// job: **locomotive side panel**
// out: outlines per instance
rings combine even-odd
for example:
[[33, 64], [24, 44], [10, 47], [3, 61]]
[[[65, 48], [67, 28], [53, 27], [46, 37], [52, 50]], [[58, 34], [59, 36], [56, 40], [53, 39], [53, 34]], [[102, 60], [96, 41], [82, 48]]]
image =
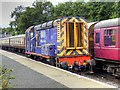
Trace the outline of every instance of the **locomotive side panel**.
[[51, 44], [50, 48], [51, 46], [50, 51], [49, 53], [51, 53], [50, 56], [54, 56], [54, 58], [57, 54], [57, 44], [58, 46], [57, 41], [57, 28], [55, 27], [50, 29], [50, 31], [49, 35], [50, 33], [49, 37], [51, 38], [48, 39], [49, 41], [50, 46]]
[[57, 28], [55, 27], [56, 28], [52, 28], [48, 31], [50, 31], [48, 39], [49, 43], [55, 45], [57, 50]]
[[[41, 48], [41, 53], [39, 54], [51, 56], [56, 56], [55, 53], [56, 50], [57, 52], [57, 29], [55, 28], [49, 28], [51, 29], [41, 30], [39, 31], [40, 35], [39, 38], [40, 36], [39, 40]], [[49, 49], [48, 50], [48, 48], [49, 48]]]

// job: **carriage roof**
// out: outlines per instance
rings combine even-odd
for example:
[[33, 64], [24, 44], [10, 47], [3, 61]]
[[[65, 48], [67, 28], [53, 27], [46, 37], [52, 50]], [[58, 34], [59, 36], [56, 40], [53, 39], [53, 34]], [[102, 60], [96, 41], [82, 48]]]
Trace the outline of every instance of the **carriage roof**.
[[88, 24], [88, 29], [93, 25], [94, 25], [99, 22], [91, 22], [89, 23]]
[[22, 35], [18, 35], [9, 37], [10, 38], [16, 38], [21, 37], [25, 37], [25, 34], [20, 34]]
[[117, 18], [113, 19], [105, 20], [101, 21], [95, 25], [94, 29], [97, 29], [106, 27], [119, 26], [120, 26], [120, 18]]
[[13, 36], [1, 38], [2, 40], [12, 38], [24, 37], [25, 37], [25, 34], [23, 34], [19, 35]]

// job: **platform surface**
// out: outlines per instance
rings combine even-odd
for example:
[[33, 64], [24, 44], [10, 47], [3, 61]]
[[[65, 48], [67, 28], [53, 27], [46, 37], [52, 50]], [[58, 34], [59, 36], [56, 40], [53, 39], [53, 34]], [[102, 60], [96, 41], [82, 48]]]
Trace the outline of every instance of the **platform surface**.
[[[118, 87], [115, 87], [101, 82], [91, 79], [90, 79], [86, 77], [74, 74], [68, 71], [63, 70], [59, 68], [54, 67], [46, 64], [44, 64], [40, 62], [35, 61], [29, 58], [27, 58], [23, 56], [18, 55], [14, 53], [9, 52], [2, 50], [0, 50], [0, 54], [3, 55], [2, 60], [3, 64], [4, 64], [8, 65], [9, 64], [3, 61], [4, 60], [4, 56], [6, 56], [5, 58], [9, 57], [11, 60], [10, 60], [12, 63], [12, 59], [14, 61], [16, 62], [13, 62], [15, 66], [16, 63], [23, 64], [16, 67], [20, 69], [20, 70], [24, 67], [26, 67], [34, 71], [31, 72], [34, 73], [30, 76], [34, 76], [36, 72], [39, 75], [43, 75], [43, 78], [51, 79], [50, 80], [52, 81], [53, 79], [53, 83], [53, 84], [59, 88], [61, 87], [62, 88], [67, 88], [65, 87], [72, 88], [109, 88], [109, 90], [116, 90], [114, 89]], [[39, 78], [41, 80], [45, 83], [45, 81], [47, 85], [50, 82], [46, 82], [48, 81], [42, 79], [42, 78]], [[36, 79], [38, 78], [36, 78], [32, 77], [30, 78]], [[22, 71], [24, 72], [20, 74], [22, 74], [26, 71]], [[30, 80], [31, 82], [34, 80]], [[37, 83], [38, 85], [39, 83], [39, 82]], [[58, 83], [54, 84], [56, 82]], [[37, 84], [34, 82], [32, 83], [34, 83]], [[107, 89], [102, 89], [105, 90]], [[33, 85], [34, 88], [34, 84]], [[22, 77], [21, 78], [22, 80]]]
[[7, 57], [2, 55], [2, 61], [3, 59], [2, 64], [2, 66], [4, 66], [8, 68], [8, 69], [12, 69], [14, 71], [10, 74], [15, 77], [15, 79], [11, 79], [10, 81], [12, 83], [8, 86], [12, 86], [14, 88], [67, 88], [66, 86], [59, 83], [52, 79], [48, 77], [46, 77], [46, 76], [31, 69], [11, 59]]

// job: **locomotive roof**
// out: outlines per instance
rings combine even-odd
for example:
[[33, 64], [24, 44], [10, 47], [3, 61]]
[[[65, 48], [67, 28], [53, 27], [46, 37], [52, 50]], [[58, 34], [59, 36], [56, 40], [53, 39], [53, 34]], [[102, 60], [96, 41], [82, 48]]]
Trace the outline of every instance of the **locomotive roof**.
[[27, 32], [31, 31], [34, 27], [35, 26], [31, 26], [25, 31]]
[[45, 22], [45, 23], [34, 26], [34, 29], [37, 30], [41, 30], [49, 28], [54, 27], [56, 26], [56, 22], [60, 21], [60, 19], [57, 19], [53, 21]]
[[113, 19], [105, 20], [101, 21], [95, 25], [94, 29], [96, 29], [106, 27], [116, 26], [120, 26], [120, 18], [117, 18]]
[[[52, 21], [46, 22], [45, 23], [34, 26], [34, 29], [38, 31], [41, 30], [48, 29], [49, 28], [56, 27], [57, 26], [57, 22], [61, 21], [60, 22], [64, 19], [67, 18], [72, 18], [72, 16], [68, 16], [70, 17], [65, 17], [58, 19]], [[85, 20], [87, 23], [87, 21], [84, 17], [80, 17], [76, 16], [75, 18], [81, 18]]]

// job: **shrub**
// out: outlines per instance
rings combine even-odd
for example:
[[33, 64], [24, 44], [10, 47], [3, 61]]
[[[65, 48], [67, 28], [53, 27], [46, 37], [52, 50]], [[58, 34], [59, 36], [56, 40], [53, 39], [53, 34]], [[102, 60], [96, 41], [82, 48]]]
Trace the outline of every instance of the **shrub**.
[[11, 87], [10, 84], [10, 79], [14, 79], [13, 75], [12, 77], [11, 74], [12, 70], [11, 69], [7, 69], [4, 65], [2, 68], [0, 65], [0, 89], [5, 90], [6, 88], [10, 88]]

